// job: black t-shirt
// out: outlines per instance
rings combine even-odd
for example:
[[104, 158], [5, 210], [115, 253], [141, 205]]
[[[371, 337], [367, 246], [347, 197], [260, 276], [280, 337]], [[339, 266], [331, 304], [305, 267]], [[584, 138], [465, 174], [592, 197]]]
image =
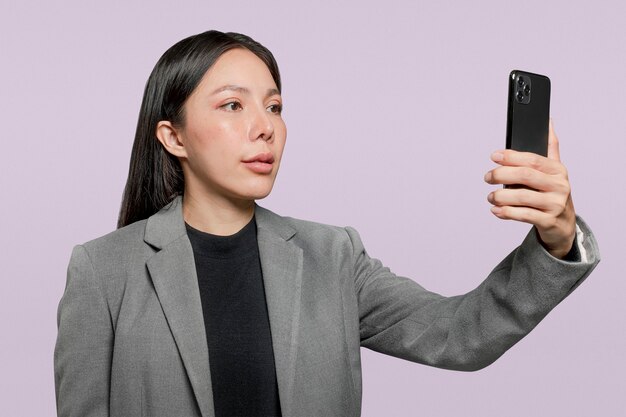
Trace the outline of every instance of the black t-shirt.
[[281, 416], [270, 328], [257, 240], [255, 216], [239, 232], [229, 236], [221, 236], [205, 233], [186, 224], [187, 232], [193, 249], [204, 318], [209, 355], [209, 360], [216, 417], [249, 416]]

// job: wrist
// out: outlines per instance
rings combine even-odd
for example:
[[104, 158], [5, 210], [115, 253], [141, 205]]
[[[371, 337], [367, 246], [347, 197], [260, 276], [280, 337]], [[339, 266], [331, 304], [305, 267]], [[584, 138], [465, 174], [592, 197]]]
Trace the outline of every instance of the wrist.
[[575, 246], [575, 238], [576, 236], [574, 232], [565, 242], [567, 243], [556, 246], [551, 246], [545, 243], [541, 238], [540, 234], [538, 234], [539, 241], [549, 254], [556, 258], [561, 260], [568, 259], [573, 256], [572, 252]]

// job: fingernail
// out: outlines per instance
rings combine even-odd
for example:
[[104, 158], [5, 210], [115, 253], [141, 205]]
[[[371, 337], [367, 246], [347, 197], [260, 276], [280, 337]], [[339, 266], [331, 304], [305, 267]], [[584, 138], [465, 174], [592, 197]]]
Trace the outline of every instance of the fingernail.
[[491, 171], [490, 171], [486, 173], [484, 177], [484, 181], [487, 182], [491, 181], [492, 177], [492, 175]]
[[496, 214], [500, 214], [502, 212], [502, 208], [497, 206], [492, 206], [494, 207], [490, 207], [492, 208], [490, 209], [492, 213]]
[[502, 161], [504, 159], [504, 155], [502, 153], [498, 152], [495, 152], [491, 154], [491, 159], [496, 162]]
[[493, 193], [489, 193], [488, 198], [487, 198], [490, 203], [493, 203], [494, 199], [493, 200], [494, 193], [492, 192]]

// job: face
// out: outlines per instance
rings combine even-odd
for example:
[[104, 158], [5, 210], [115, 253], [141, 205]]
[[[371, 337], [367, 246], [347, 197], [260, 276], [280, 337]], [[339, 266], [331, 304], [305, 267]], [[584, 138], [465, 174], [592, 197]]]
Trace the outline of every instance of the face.
[[[281, 116], [282, 99], [275, 83], [267, 67], [256, 55], [246, 49], [238, 48], [224, 53], [207, 72], [200, 83], [184, 104], [184, 127], [175, 130], [178, 141], [182, 144], [180, 158], [185, 177], [185, 193], [197, 197], [201, 194], [213, 199], [251, 200], [264, 198], [270, 193], [277, 175], [286, 139], [286, 126]], [[259, 157], [267, 162], [245, 162]]]

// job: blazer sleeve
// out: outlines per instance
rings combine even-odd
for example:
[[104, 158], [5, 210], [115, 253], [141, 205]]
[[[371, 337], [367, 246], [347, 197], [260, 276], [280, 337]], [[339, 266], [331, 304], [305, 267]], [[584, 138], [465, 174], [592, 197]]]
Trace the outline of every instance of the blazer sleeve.
[[409, 278], [395, 275], [377, 259], [371, 258], [366, 251], [357, 231], [349, 226], [345, 228], [353, 244], [353, 275], [358, 305], [361, 345], [376, 351], [412, 361], [441, 368], [468, 371], [478, 370], [490, 364], [528, 333], [561, 301], [588, 276], [600, 260], [597, 243], [590, 229], [581, 218], [577, 216], [577, 223], [582, 230], [583, 242], [587, 258], [585, 262], [574, 262], [557, 259], [548, 253], [539, 241], [534, 226], [522, 243], [499, 264], [477, 288], [464, 295], [447, 297], [428, 291]]
[[109, 415], [109, 396], [113, 335], [113, 329], [111, 317], [101, 284], [95, 272], [87, 252], [83, 246], [77, 245], [73, 250], [67, 272], [66, 288], [59, 304], [57, 317], [58, 333], [54, 354], [54, 370], [58, 417], [103, 417]]

